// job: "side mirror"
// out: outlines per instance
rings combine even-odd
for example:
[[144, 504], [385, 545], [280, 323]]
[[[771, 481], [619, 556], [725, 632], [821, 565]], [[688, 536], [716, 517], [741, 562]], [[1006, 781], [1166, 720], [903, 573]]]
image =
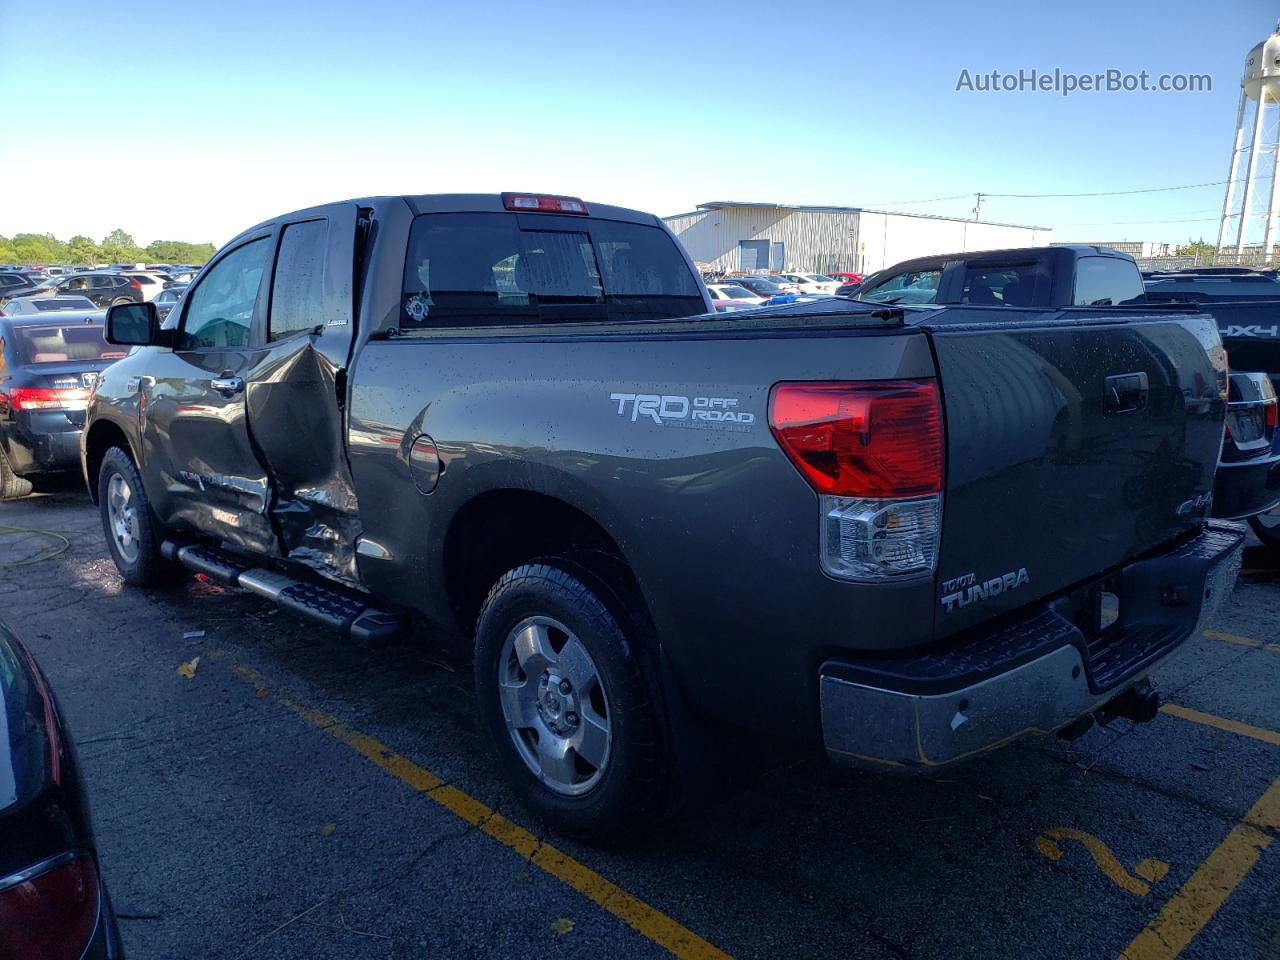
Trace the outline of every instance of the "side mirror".
[[160, 344], [163, 338], [156, 309], [152, 302], [132, 303], [112, 305], [107, 311], [105, 331], [105, 338], [108, 343], [125, 346], [143, 346]]

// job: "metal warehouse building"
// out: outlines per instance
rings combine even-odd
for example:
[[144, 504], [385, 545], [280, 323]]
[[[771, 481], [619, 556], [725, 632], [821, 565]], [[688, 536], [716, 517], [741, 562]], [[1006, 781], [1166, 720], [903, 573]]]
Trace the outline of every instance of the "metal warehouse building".
[[1000, 224], [973, 220], [852, 208], [741, 202], [712, 202], [699, 205], [694, 211], [663, 218], [697, 263], [707, 269], [721, 271], [788, 270], [823, 273], [835, 271], [870, 273], [911, 257], [940, 253], [1044, 245], [1050, 242], [1051, 228]]

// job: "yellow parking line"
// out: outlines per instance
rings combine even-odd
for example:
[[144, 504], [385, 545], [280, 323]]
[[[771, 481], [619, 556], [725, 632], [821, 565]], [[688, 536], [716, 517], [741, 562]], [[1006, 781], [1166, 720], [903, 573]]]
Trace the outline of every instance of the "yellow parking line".
[[1273, 839], [1273, 833], [1280, 830], [1280, 779], [1277, 779], [1219, 845], [1196, 870], [1155, 919], [1142, 930], [1121, 954], [1121, 960], [1173, 960], [1205, 926], [1242, 880]]
[[1280, 746], [1280, 733], [1218, 716], [1175, 704], [1167, 703], [1160, 707], [1161, 712], [1187, 720], [1243, 736], [1250, 737], [1275, 746]]
[[1280, 653], [1280, 643], [1266, 643], [1258, 639], [1216, 630], [1204, 630], [1203, 635], [1208, 638], [1222, 641], [1234, 645], [1256, 648], [1260, 648], [1273, 653]]
[[[276, 699], [318, 729], [350, 747], [377, 766], [503, 844], [534, 865], [580, 893], [676, 957], [694, 960], [728, 960], [728, 955], [661, 912], [616, 885], [567, 854], [545, 842], [466, 793], [444, 783], [442, 779], [374, 739], [351, 728], [329, 713], [280, 697]], [[259, 691], [268, 689], [265, 678], [251, 667], [237, 666], [236, 671], [256, 684]]]

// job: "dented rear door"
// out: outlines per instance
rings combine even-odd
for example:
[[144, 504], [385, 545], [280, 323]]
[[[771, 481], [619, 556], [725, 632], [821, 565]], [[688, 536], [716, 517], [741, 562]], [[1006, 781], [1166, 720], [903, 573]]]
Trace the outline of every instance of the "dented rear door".
[[249, 428], [273, 486], [268, 516], [279, 537], [280, 553], [332, 577], [355, 582], [355, 544], [359, 531], [357, 506], [344, 446], [345, 374], [354, 332], [355, 253], [359, 207], [344, 202], [296, 214], [280, 226], [261, 356], [249, 378], [247, 393]]

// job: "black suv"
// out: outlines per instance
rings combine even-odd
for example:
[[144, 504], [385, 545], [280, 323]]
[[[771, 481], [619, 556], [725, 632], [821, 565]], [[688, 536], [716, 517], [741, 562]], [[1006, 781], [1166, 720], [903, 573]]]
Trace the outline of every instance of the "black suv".
[[48, 295], [72, 294], [86, 297], [102, 308], [117, 304], [132, 302], [142, 302], [144, 298], [141, 285], [137, 279], [122, 275], [107, 273], [80, 273], [61, 278], [48, 287]]

